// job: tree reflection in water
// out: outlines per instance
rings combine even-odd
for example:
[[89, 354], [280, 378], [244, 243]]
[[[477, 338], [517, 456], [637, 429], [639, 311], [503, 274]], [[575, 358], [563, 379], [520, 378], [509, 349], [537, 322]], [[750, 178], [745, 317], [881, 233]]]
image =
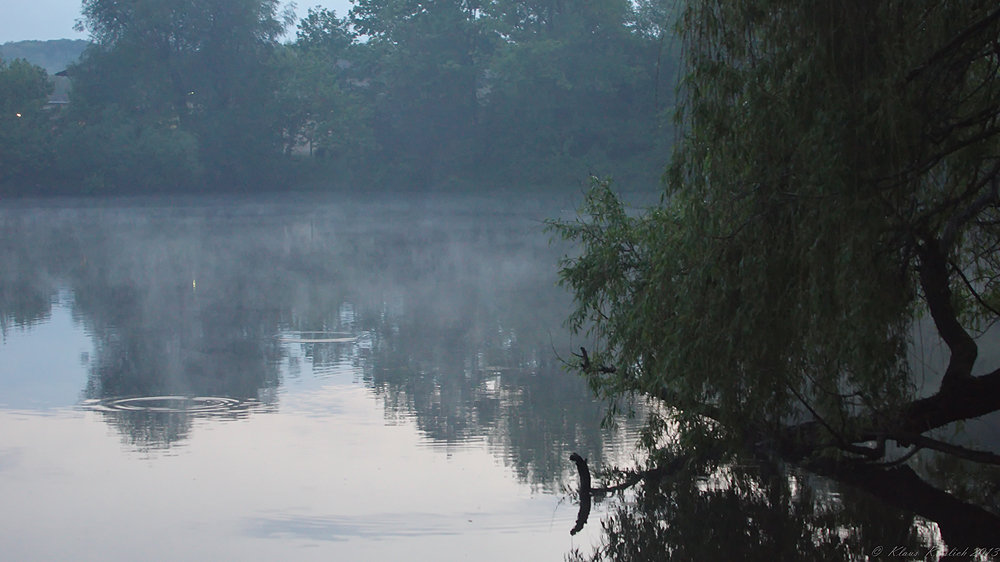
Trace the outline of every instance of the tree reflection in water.
[[[492, 310], [469, 300], [467, 318], [457, 325], [443, 326], [433, 320], [432, 307], [422, 310], [418, 303], [403, 319], [390, 316], [372, 327], [373, 345], [365, 380], [386, 403], [387, 415], [410, 416], [430, 440], [442, 446], [459, 446], [473, 440], [486, 440], [494, 450], [523, 480], [548, 490], [558, 490], [566, 483], [572, 467], [564, 463], [569, 451], [578, 448], [591, 451], [598, 466], [602, 465], [610, 444], [616, 440], [616, 432], [600, 428], [601, 410], [583, 379], [566, 372], [550, 347], [549, 335], [523, 318], [511, 317], [514, 313], [529, 310], [531, 306], [503, 307]], [[623, 420], [623, 432], [634, 434], [638, 424], [633, 420]], [[514, 294], [506, 304], [513, 305]]]
[[945, 548], [935, 525], [891, 506], [864, 492], [780, 464], [752, 461], [731, 463], [715, 468], [704, 464], [688, 463], [680, 470], [654, 480], [646, 480], [625, 495], [611, 500], [611, 506], [602, 522], [603, 542], [592, 556], [575, 550], [567, 558], [574, 562], [606, 560], [618, 561], [772, 560], [868, 560], [891, 551], [916, 553], [918, 559]]
[[[622, 436], [600, 427], [601, 411], [582, 378], [565, 371], [553, 350], [579, 349], [562, 334], [570, 297], [555, 285], [555, 264], [562, 252], [525, 216], [553, 216], [559, 209], [533, 209], [523, 201], [456, 200], [439, 205], [360, 202], [278, 205], [207, 201], [183, 207], [132, 202], [115, 207], [0, 208], [0, 328], [28, 327], [45, 319], [59, 290], [70, 293], [73, 316], [93, 338], [84, 405], [100, 412], [132, 450], [171, 448], [197, 430], [196, 420], [236, 419], [278, 408], [279, 392], [306, 369], [317, 380], [347, 371], [383, 402], [386, 417], [415, 424], [429, 445], [449, 449], [485, 443], [526, 483], [552, 492], [575, 480], [569, 452], [581, 451], [595, 470], [620, 459], [611, 444]], [[599, 560], [778, 559], [863, 560], [875, 546], [929, 548], [936, 545], [938, 527], [886, 506], [868, 494], [776, 466], [751, 462], [727, 465], [721, 472], [696, 464], [671, 477], [640, 485], [623, 500], [608, 501]], [[310, 332], [349, 333], [342, 341], [295, 342], [281, 336]], [[941, 485], [951, 491], [963, 488], [963, 478], [956, 478]], [[992, 490], [966, 489], [970, 495], [997, 494]], [[628, 421], [622, 430], [630, 436], [637, 422]]]
[[93, 400], [84, 401], [85, 405], [101, 414], [107, 423], [118, 430], [124, 443], [136, 450], [144, 452], [166, 449], [189, 437], [194, 421], [198, 419], [234, 420], [247, 417], [251, 411], [266, 408], [266, 404], [258, 400], [209, 397], [163, 396]]
[[[553, 350], [567, 348], [561, 325], [569, 306], [568, 296], [555, 285], [555, 267], [561, 252], [540, 229], [542, 219], [559, 212], [561, 201], [466, 197], [395, 197], [379, 201], [332, 197], [328, 200], [282, 201], [221, 199], [61, 201], [0, 207], [4, 268], [0, 273], [0, 317], [4, 325], [27, 325], [45, 319], [58, 288], [69, 293], [73, 314], [93, 339], [84, 404], [98, 410], [131, 449], [165, 449], [190, 436], [198, 416], [218, 419], [274, 409], [289, 380], [305, 371], [318, 380], [348, 371], [384, 403], [387, 417], [413, 421], [432, 447], [488, 446], [524, 481], [548, 490], [558, 490], [572, 473], [564, 458], [573, 449], [589, 450], [596, 467], [614, 434], [600, 428], [601, 409], [580, 377], [564, 371]], [[122, 399], [169, 396], [226, 398], [230, 412], [196, 412], [189, 408], [118, 407]], [[350, 335], [341, 342], [292, 342], [282, 335], [340, 331]]]

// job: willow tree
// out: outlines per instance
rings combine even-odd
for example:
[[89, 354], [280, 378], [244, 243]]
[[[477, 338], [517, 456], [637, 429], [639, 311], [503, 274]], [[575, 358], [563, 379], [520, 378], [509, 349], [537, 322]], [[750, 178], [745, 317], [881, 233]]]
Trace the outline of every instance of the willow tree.
[[[553, 227], [580, 246], [580, 253], [562, 264], [562, 280], [576, 295], [570, 327], [590, 334], [595, 346], [581, 366], [595, 391], [607, 398], [638, 394], [660, 398], [669, 406], [653, 427], [676, 427], [680, 442], [763, 448], [815, 466], [850, 466], [898, 461], [902, 451], [924, 448], [980, 463], [997, 464], [998, 456], [943, 440], [941, 429], [1000, 410], [1000, 369], [986, 373], [977, 363], [978, 339], [1000, 315], [1000, 9], [991, 1], [903, 0], [690, 0], [679, 23], [686, 63], [679, 120], [684, 132], [666, 172], [662, 202], [641, 214], [630, 213], [606, 184], [590, 192], [578, 221], [557, 223]], [[939, 382], [928, 388], [915, 355], [915, 326], [931, 322], [950, 355]]]

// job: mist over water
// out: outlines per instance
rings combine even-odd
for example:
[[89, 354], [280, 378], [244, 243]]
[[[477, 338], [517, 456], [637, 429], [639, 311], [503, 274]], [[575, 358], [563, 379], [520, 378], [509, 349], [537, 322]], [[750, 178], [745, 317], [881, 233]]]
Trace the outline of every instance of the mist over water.
[[[574, 250], [551, 240], [542, 219], [575, 214], [572, 196], [393, 195], [380, 197], [300, 196], [14, 201], [0, 204], [0, 326], [0, 539], [4, 560], [466, 560], [558, 560], [592, 552], [611, 529], [646, 549], [668, 550], [680, 544], [693, 558], [751, 552], [766, 560], [782, 536], [806, 536], [810, 528], [828, 538], [803, 549], [865, 549], [886, 537], [927, 549], [939, 542], [933, 524], [822, 479], [753, 461], [655, 483], [618, 501], [595, 502], [589, 523], [575, 537], [577, 474], [568, 454], [580, 451], [594, 472], [611, 465], [632, 466], [640, 418], [602, 429], [603, 410], [579, 375], [565, 370], [563, 360], [587, 342], [569, 336], [562, 324], [573, 304], [556, 282], [559, 257]], [[747, 529], [764, 520], [771, 522], [739, 543], [706, 540], [716, 528]], [[920, 356], [933, 372], [933, 349]]]
[[557, 354], [568, 355], [575, 346], [561, 325], [572, 303], [556, 283], [557, 259], [568, 249], [550, 242], [540, 220], [574, 212], [570, 196], [480, 198], [471, 196], [207, 198], [17, 201], [0, 206], [0, 328], [0, 491], [6, 499], [0, 538], [12, 560], [134, 560], [138, 549], [161, 545], [140, 559], [294, 558], [461, 559], [559, 558], [589, 538], [568, 536], [576, 513], [564, 493], [576, 477], [567, 455], [579, 449], [596, 468], [613, 459], [628, 464], [636, 422], [626, 422], [615, 430], [600, 429], [602, 411], [580, 378], [565, 371]]

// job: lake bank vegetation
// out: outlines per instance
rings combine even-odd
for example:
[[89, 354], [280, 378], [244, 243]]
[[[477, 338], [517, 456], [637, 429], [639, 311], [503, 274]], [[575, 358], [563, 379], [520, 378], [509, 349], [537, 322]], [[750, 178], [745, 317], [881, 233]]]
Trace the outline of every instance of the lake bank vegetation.
[[[639, 216], [629, 212], [607, 183], [596, 185], [577, 220], [552, 223], [556, 232], [579, 245], [581, 253], [563, 262], [562, 278], [577, 300], [570, 326], [593, 340], [579, 367], [600, 397], [647, 397], [665, 405], [650, 418], [647, 445], [653, 467], [695, 450], [691, 463], [717, 467], [741, 457], [765, 455], [856, 486], [937, 523], [948, 546], [990, 546], [1000, 534], [1000, 456], [965, 437], [966, 424], [1000, 410], [1000, 369], [980, 352], [1000, 314], [1000, 262], [1000, 196], [1000, 11], [993, 2], [819, 2], [699, 0], [689, 2], [681, 21], [686, 64], [682, 100], [684, 137], [673, 154], [662, 202]], [[926, 367], [916, 335], [921, 324], [947, 349], [941, 370]]]
[[[665, 1], [591, 0], [587, 2], [359, 0], [344, 18], [319, 7], [297, 25], [294, 42], [279, 42], [295, 20], [276, 0], [188, 0], [166, 4], [152, 0], [122, 4], [105, 0], [85, 0], [81, 23], [93, 40], [79, 60], [64, 71], [73, 83], [69, 105], [58, 112], [45, 106], [46, 92], [22, 88], [5, 107], [4, 121], [18, 120], [18, 133], [5, 135], [0, 151], [9, 162], [0, 171], [8, 190], [29, 193], [50, 187], [68, 193], [125, 194], [205, 190], [252, 191], [284, 184], [420, 189], [498, 185], [576, 185], [589, 174], [613, 174], [624, 182], [655, 184], [668, 154], [678, 55], [670, 36], [671, 9]], [[22, 80], [6, 69], [0, 75], [2, 83]]]

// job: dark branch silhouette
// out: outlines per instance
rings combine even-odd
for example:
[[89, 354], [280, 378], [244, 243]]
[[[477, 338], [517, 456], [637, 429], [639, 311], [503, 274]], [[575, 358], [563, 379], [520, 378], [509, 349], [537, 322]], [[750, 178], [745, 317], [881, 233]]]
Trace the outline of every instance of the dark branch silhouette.
[[[581, 354], [573, 354], [573, 355], [582, 359], [581, 365], [581, 369], [585, 372], [591, 371], [595, 367], [591, 362], [585, 348], [581, 346]], [[596, 368], [599, 372], [604, 373], [612, 374], [617, 372], [617, 369], [613, 366], [598, 365]]]
[[575, 535], [584, 527], [588, 520], [591, 508], [591, 475], [587, 464], [587, 460], [575, 452], [570, 455], [570, 460], [575, 461], [580, 477], [580, 507], [576, 523], [570, 533], [571, 535]]
[[678, 472], [686, 466], [688, 457], [677, 457], [664, 465], [645, 471], [637, 471], [630, 473], [622, 483], [612, 486], [592, 488], [592, 479], [587, 460], [574, 451], [569, 458], [576, 464], [580, 479], [580, 507], [576, 523], [570, 534], [575, 535], [584, 527], [588, 520], [592, 504], [592, 498], [596, 496], [602, 496], [627, 489], [634, 486], [644, 480], [659, 478]]

